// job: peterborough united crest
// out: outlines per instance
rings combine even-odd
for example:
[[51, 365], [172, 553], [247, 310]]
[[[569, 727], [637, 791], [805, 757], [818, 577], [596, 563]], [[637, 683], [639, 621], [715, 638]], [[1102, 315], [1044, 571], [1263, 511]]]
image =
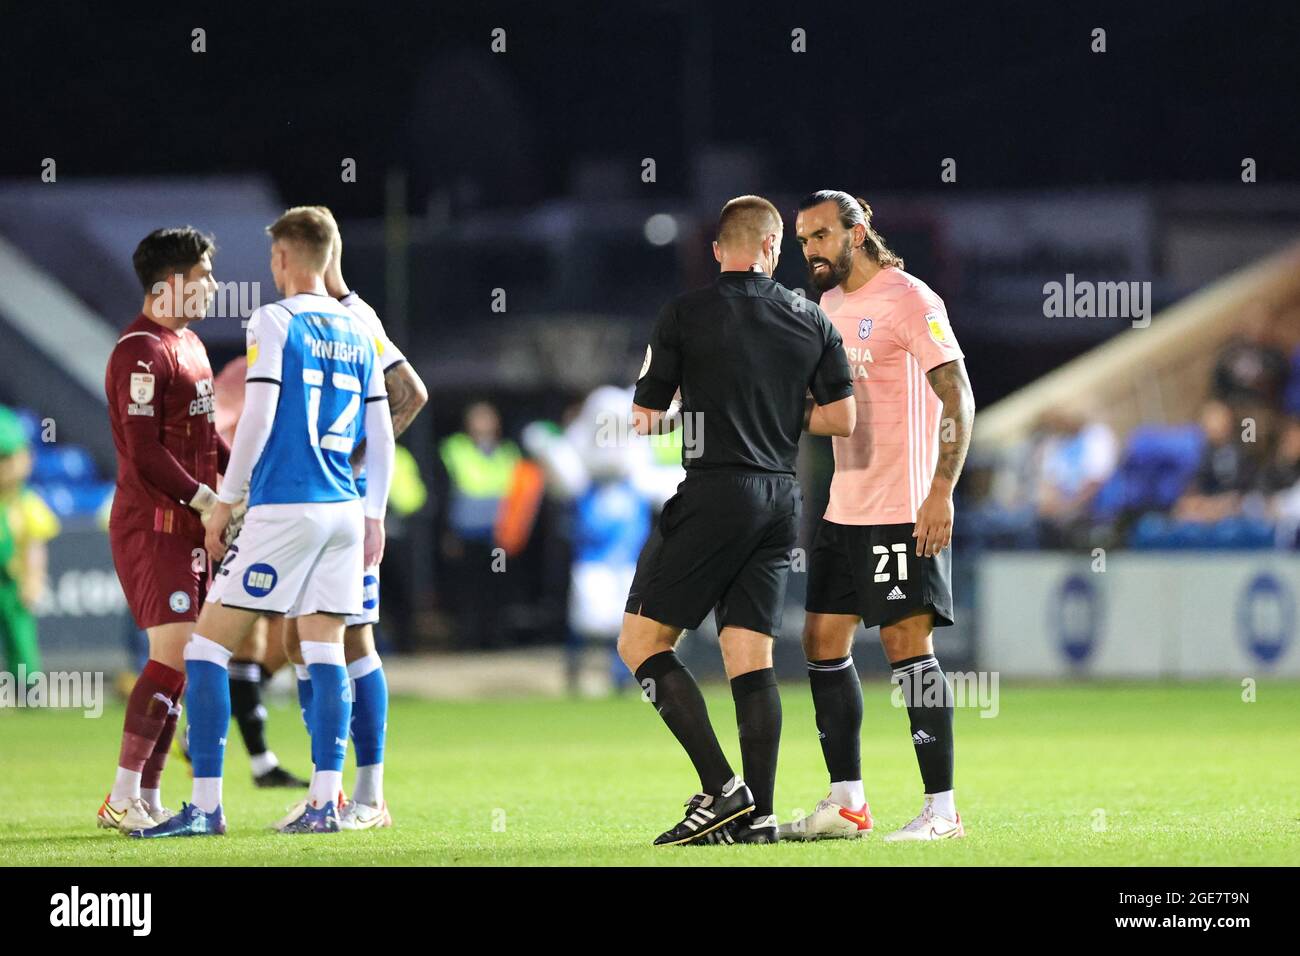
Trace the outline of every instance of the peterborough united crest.
[[866, 340], [869, 336], [872, 330], [873, 320], [869, 318], [863, 318], [859, 324], [858, 333], [860, 340]]

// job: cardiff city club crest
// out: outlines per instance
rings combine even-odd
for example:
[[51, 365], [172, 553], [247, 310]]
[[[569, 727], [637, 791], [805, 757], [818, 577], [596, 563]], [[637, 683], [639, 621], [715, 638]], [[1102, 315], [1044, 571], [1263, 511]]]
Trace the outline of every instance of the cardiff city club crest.
[[859, 322], [858, 334], [860, 339], [865, 340], [868, 338], [872, 330], [873, 320], [870, 318], [864, 318]]

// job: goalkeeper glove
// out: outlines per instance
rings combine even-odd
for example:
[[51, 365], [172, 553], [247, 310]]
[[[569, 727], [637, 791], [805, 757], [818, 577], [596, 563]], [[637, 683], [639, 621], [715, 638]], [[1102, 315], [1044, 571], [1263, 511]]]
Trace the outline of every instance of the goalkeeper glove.
[[198, 512], [201, 518], [206, 519], [218, 502], [217, 496], [213, 489], [201, 482], [196, 492], [188, 503], [189, 507]]

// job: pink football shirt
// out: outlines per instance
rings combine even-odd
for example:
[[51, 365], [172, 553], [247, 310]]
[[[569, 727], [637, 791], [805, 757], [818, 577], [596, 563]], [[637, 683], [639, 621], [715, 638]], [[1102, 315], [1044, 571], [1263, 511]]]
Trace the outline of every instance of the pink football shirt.
[[939, 365], [964, 357], [951, 329], [943, 302], [926, 284], [900, 269], [886, 267], [855, 292], [847, 294], [837, 287], [823, 294], [820, 304], [842, 336], [853, 379], [857, 404], [857, 425], [851, 437], [833, 439], [835, 468], [825, 520], [848, 525], [883, 525], [915, 522], [918, 507], [928, 493], [936, 465], [942, 403], [929, 384], [925, 374]]

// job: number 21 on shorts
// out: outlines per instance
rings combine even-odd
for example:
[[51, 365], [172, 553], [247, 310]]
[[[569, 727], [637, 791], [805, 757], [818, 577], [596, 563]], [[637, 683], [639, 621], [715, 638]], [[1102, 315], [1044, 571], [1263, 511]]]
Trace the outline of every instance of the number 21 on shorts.
[[878, 583], [890, 581], [890, 574], [886, 569], [891, 551], [897, 555], [897, 581], [904, 581], [908, 580], [907, 569], [907, 543], [896, 543], [887, 547], [883, 545], [873, 545], [873, 554], [878, 555], [879, 559], [875, 569], [874, 582]]

